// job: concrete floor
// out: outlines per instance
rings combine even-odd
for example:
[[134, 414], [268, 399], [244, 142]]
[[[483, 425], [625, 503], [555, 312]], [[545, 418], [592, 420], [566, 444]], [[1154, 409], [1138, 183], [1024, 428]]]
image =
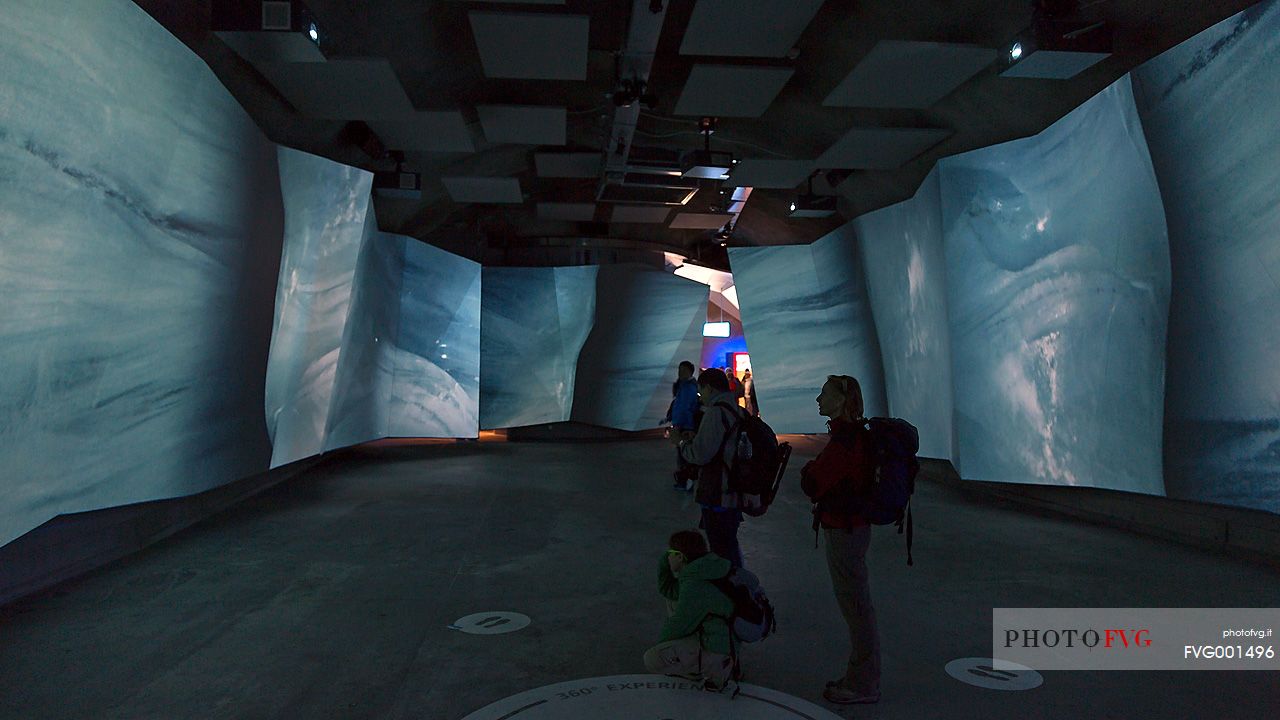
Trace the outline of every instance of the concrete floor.
[[[487, 443], [367, 448], [330, 462], [124, 561], [0, 611], [0, 717], [9, 718], [421, 718], [455, 720], [495, 700], [539, 686], [576, 678], [644, 672], [640, 654], [656, 640], [664, 605], [655, 590], [654, 566], [671, 530], [697, 525], [692, 497], [669, 488], [670, 446], [654, 440], [582, 444]], [[906, 567], [903, 537], [877, 527], [868, 559], [883, 642], [883, 699], [877, 706], [827, 707], [847, 718], [1261, 718], [1280, 712], [1280, 677], [1263, 672], [1046, 672], [1044, 685], [1026, 692], [989, 691], [957, 682], [942, 669], [953, 658], [990, 655], [991, 607], [1272, 607], [1280, 605], [1280, 579], [1275, 570], [1113, 530], [981, 504], [937, 483], [921, 482], [915, 498], [915, 567]], [[808, 508], [794, 475], [815, 447], [798, 447], [788, 483], [769, 516], [743, 526], [742, 539], [749, 567], [760, 575], [779, 612], [779, 634], [743, 654], [748, 681], [821, 704], [822, 682], [841, 673], [848, 648], [821, 550], [814, 550]], [[456, 617], [497, 608], [529, 614], [532, 627], [493, 638], [447, 630]]]

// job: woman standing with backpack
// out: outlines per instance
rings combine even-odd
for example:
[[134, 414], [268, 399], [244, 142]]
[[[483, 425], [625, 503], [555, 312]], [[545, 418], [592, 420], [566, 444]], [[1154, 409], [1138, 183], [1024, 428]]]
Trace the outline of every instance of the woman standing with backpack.
[[848, 509], [851, 498], [865, 492], [875, 475], [875, 461], [869, 434], [866, 430], [861, 388], [855, 377], [829, 376], [817, 399], [819, 414], [829, 418], [830, 441], [815, 460], [809, 462], [801, 470], [802, 489], [816, 505], [814, 527], [824, 529], [828, 564], [836, 597], [849, 630], [852, 651], [844, 677], [827, 683], [823, 695], [828, 701], [839, 704], [874, 703], [880, 699], [880, 649], [874, 609], [872, 605], [865, 556], [870, 542], [870, 525], [866, 519]]

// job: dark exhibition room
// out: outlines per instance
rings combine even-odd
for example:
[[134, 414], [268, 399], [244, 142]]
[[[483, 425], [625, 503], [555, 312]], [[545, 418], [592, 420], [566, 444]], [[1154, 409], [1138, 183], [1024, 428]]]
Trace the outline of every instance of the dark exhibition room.
[[1280, 175], [1280, 0], [0, 0], [0, 720], [1273, 720], [1280, 717]]

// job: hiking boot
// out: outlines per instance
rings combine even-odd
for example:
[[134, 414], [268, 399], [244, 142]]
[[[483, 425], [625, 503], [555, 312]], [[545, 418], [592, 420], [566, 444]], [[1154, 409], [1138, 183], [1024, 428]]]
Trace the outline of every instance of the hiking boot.
[[876, 703], [880, 698], [880, 691], [869, 692], [857, 691], [846, 687], [839, 681], [832, 681], [827, 683], [823, 693], [824, 699], [835, 704], [865, 704]]

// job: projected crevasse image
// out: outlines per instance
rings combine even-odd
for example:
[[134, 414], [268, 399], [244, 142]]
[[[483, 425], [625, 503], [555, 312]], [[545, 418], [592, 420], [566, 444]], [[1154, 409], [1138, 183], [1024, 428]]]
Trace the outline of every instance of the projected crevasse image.
[[1170, 278], [1164, 211], [1129, 84], [1125, 77], [1037, 136], [966, 153], [941, 161], [942, 225], [946, 257], [959, 470], [966, 478], [1097, 486], [1163, 495], [1160, 455], [1164, 388], [1164, 353]]
[[1169, 325], [1165, 468], [1170, 496], [1248, 506], [1280, 513], [1280, 320], [1280, 135], [1275, 128], [1280, 112], [1280, 2], [1265, 2], [1222, 22], [1137, 68], [1132, 73], [1138, 107], [1163, 195], [1170, 239], [1173, 288]]

